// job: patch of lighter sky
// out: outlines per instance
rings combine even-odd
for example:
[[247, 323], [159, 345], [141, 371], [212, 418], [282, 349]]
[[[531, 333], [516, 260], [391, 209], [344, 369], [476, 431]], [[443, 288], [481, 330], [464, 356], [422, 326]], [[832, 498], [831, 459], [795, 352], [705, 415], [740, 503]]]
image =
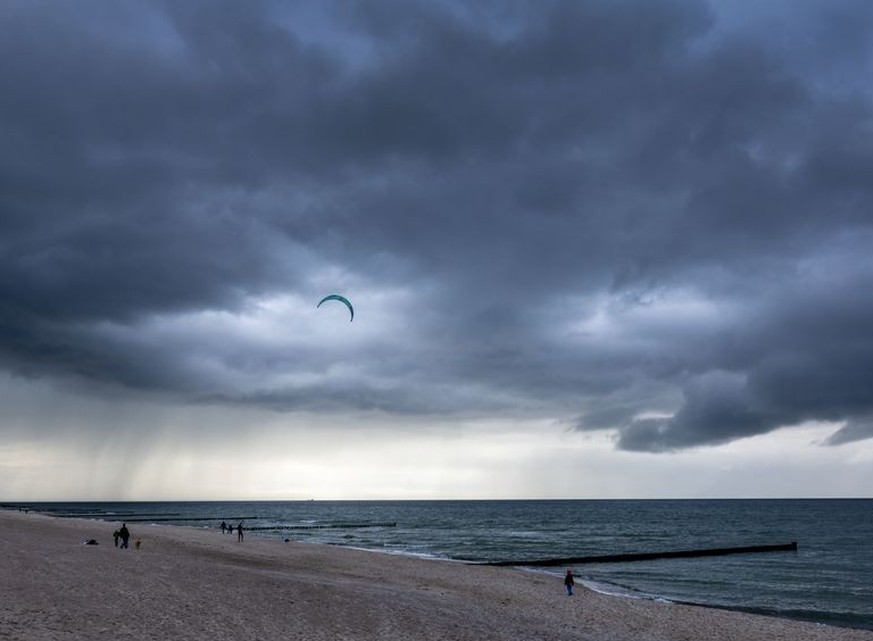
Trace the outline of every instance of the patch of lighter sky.
[[[62, 16], [63, 9], [68, 9], [71, 15], [61, 18], [68, 27], [78, 29], [87, 40], [107, 42], [109, 48], [126, 52], [137, 51], [148, 51], [150, 55], [159, 55], [168, 59], [176, 59], [185, 51], [186, 45], [184, 40], [158, 4], [114, 3], [112, 5], [100, 6], [99, 19], [95, 19], [96, 15], [90, 15], [86, 5], [70, 5], [66, 7], [59, 7], [55, 17]], [[106, 28], [107, 21], [112, 22], [112, 28]]]
[[674, 454], [674, 460], [692, 459], [719, 472], [709, 479], [709, 485], [700, 485], [700, 491], [705, 495], [748, 497], [845, 497], [873, 495], [873, 470], [867, 465], [860, 463], [855, 455], [857, 449], [872, 449], [869, 443], [844, 448], [824, 447], [820, 445], [836, 428], [834, 423], [811, 422], [776, 430], [766, 434], [739, 440], [714, 448], [698, 448]]
[[[391, 348], [405, 349], [415, 337], [414, 327], [404, 321], [410, 293], [398, 288], [381, 290], [360, 290], [355, 295], [356, 322], [350, 322], [348, 311], [342, 304], [316, 306], [318, 302], [295, 295], [282, 295], [250, 300], [239, 313], [206, 310], [174, 315], [153, 316], [131, 324], [101, 323], [96, 331], [102, 338], [127, 346], [161, 345], [164, 350], [172, 350], [191, 371], [198, 373], [198, 379], [242, 392], [324, 382], [328, 380], [352, 379], [361, 372], [355, 362], [340, 357], [375, 344], [388, 344]], [[232, 363], [292, 360], [298, 355], [314, 353], [337, 362], [324, 373], [315, 374], [299, 367], [303, 361], [297, 359], [295, 367], [285, 370], [265, 371], [259, 368], [233, 367]]]
[[852, 465], [861, 465], [873, 468], [870, 464], [873, 463], [873, 440], [869, 439], [864, 441], [841, 445], [835, 447], [852, 447], [846, 462]]
[[280, 3], [272, 8], [272, 21], [283, 28], [304, 46], [328, 51], [342, 62], [350, 72], [357, 72], [376, 66], [379, 61], [379, 56], [372, 38], [358, 34], [351, 24], [346, 24], [336, 5], [321, 2], [309, 3]]
[[608, 431], [583, 433], [554, 421], [514, 420], [446, 421], [389, 417], [372, 413], [345, 416], [273, 412], [240, 407], [168, 405], [156, 400], [89, 398], [43, 381], [8, 377], [0, 382], [4, 414], [0, 419], [0, 500], [347, 499], [801, 497], [873, 496], [873, 439], [829, 448], [819, 445], [840, 425], [812, 422], [719, 446], [662, 454], [615, 451], [613, 434]]
[[702, 325], [710, 327], [717, 323], [724, 323], [725, 316], [732, 316], [730, 305], [723, 301], [716, 301], [689, 289], [674, 288], [657, 291], [638, 303], [630, 305], [623, 304], [617, 305], [613, 302], [611, 306], [614, 316], [633, 326], [643, 325], [657, 328], [674, 327], [678, 324], [690, 328]]
[[749, 159], [759, 165], [781, 170], [783, 176], [789, 177], [802, 168], [805, 158], [800, 148], [780, 148], [766, 145], [758, 140], [753, 140], [742, 145]]
[[548, 313], [552, 319], [567, 319], [544, 325], [552, 340], [613, 345], [623, 351], [635, 349], [641, 344], [670, 335], [698, 335], [704, 331], [714, 331], [735, 324], [739, 310], [729, 301], [717, 301], [689, 289], [666, 289], [654, 293], [641, 300], [630, 300], [624, 295], [602, 295], [592, 299], [575, 298], [558, 301]]
[[163, 413], [150, 432], [113, 434], [97, 441], [70, 434], [54, 439], [0, 438], [0, 465], [6, 479], [0, 500], [26, 500], [337, 499], [612, 498], [868, 496], [873, 494], [873, 474], [851, 447], [824, 448], [816, 445], [834, 426], [814, 425], [784, 430], [714, 448], [701, 448], [666, 455], [615, 451], [610, 433], [577, 433], [551, 421], [470, 421], [453, 423], [418, 421], [413, 426], [392, 418], [370, 419], [370, 424], [316, 415], [291, 415], [240, 409], [187, 407]]
[[873, 263], [870, 259], [870, 247], [873, 242], [873, 230], [860, 227], [849, 227], [821, 243], [821, 247], [816, 253], [797, 261], [796, 266], [798, 289], [808, 295], [810, 291], [830, 291], [836, 286], [861, 282], [866, 283], [873, 277]]
[[637, 414], [633, 416], [633, 420], [667, 419], [673, 418], [676, 414], [668, 412], [650, 411], [645, 411]]
[[[858, 96], [873, 97], [869, 82], [865, 81], [873, 64], [873, 48], [861, 42], [857, 35], [865, 32], [863, 27], [868, 17], [862, 14], [852, 16], [852, 6], [813, 0], [771, 0], [741, 3], [725, 0], [710, 0], [710, 4], [715, 10], [717, 18], [714, 28], [702, 43], [707, 46], [731, 39], [743, 38], [761, 43], [769, 49], [778, 53], [782, 62], [792, 66], [794, 72], [813, 93], [843, 98]], [[855, 33], [845, 33], [847, 25], [856, 25]]]

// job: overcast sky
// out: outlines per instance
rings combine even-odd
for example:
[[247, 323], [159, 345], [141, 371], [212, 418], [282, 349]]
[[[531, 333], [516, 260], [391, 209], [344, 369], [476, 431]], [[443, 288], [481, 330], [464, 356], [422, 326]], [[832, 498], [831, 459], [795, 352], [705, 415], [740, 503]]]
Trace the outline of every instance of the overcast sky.
[[[865, 0], [704, 0], [180, 2], [6, 0], [0, 4], [0, 462], [0, 498], [374, 498], [753, 496], [873, 496], [873, 4]], [[356, 309], [353, 323], [341, 303], [315, 304], [332, 292], [349, 297]]]

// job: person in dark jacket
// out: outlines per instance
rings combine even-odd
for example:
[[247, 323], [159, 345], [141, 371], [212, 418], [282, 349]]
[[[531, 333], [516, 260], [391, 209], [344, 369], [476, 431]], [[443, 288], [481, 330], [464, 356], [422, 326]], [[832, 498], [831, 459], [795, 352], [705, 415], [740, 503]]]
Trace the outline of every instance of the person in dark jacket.
[[568, 597], [573, 595], [574, 579], [572, 570], [568, 569], [564, 580], [564, 584], [566, 588]]
[[129, 543], [130, 533], [125, 522], [119, 531], [119, 535], [121, 539], [121, 549], [128, 549]]

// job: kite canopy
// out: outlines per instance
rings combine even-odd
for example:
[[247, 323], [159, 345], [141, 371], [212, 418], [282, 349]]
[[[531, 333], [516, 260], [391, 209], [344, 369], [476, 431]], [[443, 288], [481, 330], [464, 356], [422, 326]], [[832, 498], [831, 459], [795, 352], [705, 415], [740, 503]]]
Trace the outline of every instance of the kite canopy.
[[352, 322], [354, 318], [354, 310], [352, 305], [349, 300], [344, 297], [340, 295], [334, 294], [326, 296], [318, 303], [317, 308], [321, 306], [325, 302], [331, 300], [335, 300], [345, 304], [348, 308], [350, 313], [350, 322]]

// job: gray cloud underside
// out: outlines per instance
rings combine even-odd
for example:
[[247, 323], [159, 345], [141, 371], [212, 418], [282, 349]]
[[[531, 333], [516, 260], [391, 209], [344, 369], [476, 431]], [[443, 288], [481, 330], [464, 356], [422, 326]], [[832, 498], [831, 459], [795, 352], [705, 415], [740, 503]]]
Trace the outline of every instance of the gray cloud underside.
[[[397, 414], [543, 416], [572, 421], [579, 429], [615, 429], [620, 448], [653, 452], [720, 443], [811, 420], [847, 422], [829, 441], [834, 445], [873, 436], [873, 287], [873, 119], [865, 79], [871, 70], [873, 13], [867, 3], [770, 3], [782, 12], [746, 14], [729, 3], [629, 1], [625, 2], [411, 3], [205, 3], [3, 3], [0, 78], [0, 362], [8, 371], [118, 391], [159, 393], [193, 401], [250, 404], [285, 410], [377, 410]], [[332, 269], [366, 291], [399, 290], [407, 295], [393, 311], [402, 334], [384, 335], [344, 352], [301, 341], [285, 352], [257, 342], [234, 344], [206, 329], [188, 341], [154, 332], [157, 323], [204, 312], [244, 316], [256, 300], [285, 295], [317, 301], [312, 275]], [[355, 363], [353, 373], [334, 375], [339, 358]]]

